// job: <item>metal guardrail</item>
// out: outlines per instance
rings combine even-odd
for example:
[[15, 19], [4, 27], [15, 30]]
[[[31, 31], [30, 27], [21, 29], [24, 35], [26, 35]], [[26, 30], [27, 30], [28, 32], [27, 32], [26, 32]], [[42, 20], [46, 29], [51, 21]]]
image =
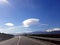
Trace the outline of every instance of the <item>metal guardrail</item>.
[[43, 37], [31, 36], [29, 37], [33, 38], [42, 39], [48, 40], [59, 41], [60, 41], [60, 38], [55, 38]]
[[28, 36], [28, 37], [39, 40], [48, 42], [53, 43], [57, 45], [60, 45], [60, 38], [54, 38], [46, 37], [42, 37], [32, 36]]

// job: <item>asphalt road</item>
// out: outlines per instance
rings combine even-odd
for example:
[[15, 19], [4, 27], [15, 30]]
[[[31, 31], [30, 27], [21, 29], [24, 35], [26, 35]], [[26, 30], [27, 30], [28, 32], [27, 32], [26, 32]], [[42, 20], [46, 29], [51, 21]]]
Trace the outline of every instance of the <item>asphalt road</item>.
[[13, 38], [5, 41], [0, 42], [0, 45], [57, 45], [49, 42], [37, 40], [23, 36], [17, 36]]

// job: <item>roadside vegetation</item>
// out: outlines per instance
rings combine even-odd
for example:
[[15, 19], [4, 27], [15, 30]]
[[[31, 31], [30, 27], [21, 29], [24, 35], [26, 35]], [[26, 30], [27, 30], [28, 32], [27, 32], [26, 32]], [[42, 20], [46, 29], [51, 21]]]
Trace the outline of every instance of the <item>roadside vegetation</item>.
[[56, 38], [60, 38], [60, 34], [25, 34], [25, 36], [32, 36], [43, 37], [47, 37]]
[[3, 41], [14, 37], [14, 36], [10, 34], [0, 33], [0, 41]]

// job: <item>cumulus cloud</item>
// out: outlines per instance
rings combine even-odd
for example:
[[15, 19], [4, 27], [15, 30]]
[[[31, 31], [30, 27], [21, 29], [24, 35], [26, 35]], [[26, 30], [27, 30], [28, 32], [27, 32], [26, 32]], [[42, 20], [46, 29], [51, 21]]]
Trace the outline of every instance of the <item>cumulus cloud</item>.
[[14, 24], [12, 23], [7, 23], [4, 25], [9, 26], [14, 26]]
[[13, 8], [16, 8], [12, 5], [11, 4], [9, 1], [9, 0], [0, 0], [0, 4], [3, 5], [8, 5]]
[[29, 33], [33, 31], [29, 28], [27, 28], [20, 26], [14, 26], [12, 27], [1, 27], [0, 30], [1, 33], [12, 33], [10, 34], [15, 33]]
[[56, 31], [60, 31], [60, 28], [55, 28], [46, 30], [48, 32]]
[[30, 27], [31, 25], [35, 25], [39, 23], [39, 19], [33, 18], [28, 19], [23, 21], [23, 26], [26, 27]]
[[0, 4], [6, 4], [4, 3], [9, 4], [8, 0], [0, 0]]

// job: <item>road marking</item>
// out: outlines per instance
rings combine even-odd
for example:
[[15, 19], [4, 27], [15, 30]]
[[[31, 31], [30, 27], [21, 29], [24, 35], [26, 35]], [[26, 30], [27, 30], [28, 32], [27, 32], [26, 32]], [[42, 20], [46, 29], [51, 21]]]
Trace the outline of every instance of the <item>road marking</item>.
[[17, 42], [17, 45], [19, 45], [20, 41], [20, 37], [21, 39], [20, 35]]

